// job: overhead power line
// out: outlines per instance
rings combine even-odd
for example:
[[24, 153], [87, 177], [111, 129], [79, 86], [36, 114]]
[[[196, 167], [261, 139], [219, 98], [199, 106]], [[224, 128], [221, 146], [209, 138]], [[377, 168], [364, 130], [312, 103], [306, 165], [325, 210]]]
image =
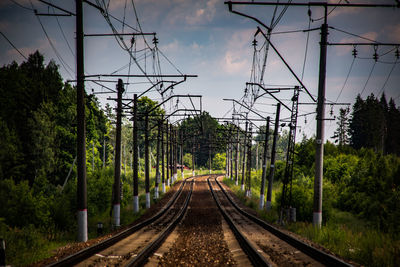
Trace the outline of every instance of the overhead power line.
[[28, 58], [14, 45], [6, 36], [3, 32], [0, 32], [0, 33], [7, 41], [23, 58], [27, 60]]

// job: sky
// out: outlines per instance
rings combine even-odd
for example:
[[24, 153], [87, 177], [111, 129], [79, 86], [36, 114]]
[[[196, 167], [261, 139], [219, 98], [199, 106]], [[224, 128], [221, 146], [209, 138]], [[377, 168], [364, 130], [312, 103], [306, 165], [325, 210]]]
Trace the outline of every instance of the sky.
[[[130, 33], [135, 32], [156, 33], [158, 49], [154, 49], [153, 36], [136, 36], [132, 45], [132, 37], [125, 35], [118, 40], [112, 36], [98, 37], [84, 37], [85, 75], [112, 74], [150, 74], [177, 75], [181, 74], [198, 75], [173, 87], [173, 94], [185, 94], [202, 95], [202, 109], [219, 118], [231, 118], [233, 112], [247, 112], [245, 108], [224, 99], [244, 100], [250, 104], [252, 92], [258, 96], [252, 108], [257, 114], [250, 112], [248, 117], [260, 119], [259, 115], [275, 117], [276, 101], [257, 87], [246, 86], [246, 82], [260, 82], [266, 45], [264, 37], [256, 35], [256, 54], [252, 45], [258, 25], [266, 33], [266, 29], [254, 21], [229, 12], [228, 6], [221, 0], [91, 0], [105, 7], [112, 17], [109, 24], [99, 10], [84, 3], [84, 34], [112, 33], [112, 27], [119, 33]], [[53, 59], [58, 65], [64, 81], [70, 81], [74, 85], [76, 64], [75, 57], [75, 16], [36, 16], [34, 10], [38, 13], [65, 13], [37, 0], [0, 0], [0, 65], [4, 66], [14, 61], [21, 64], [25, 59], [20, 53], [26, 56], [38, 50], [44, 55], [46, 63]], [[327, 48], [326, 103], [353, 103], [358, 93], [364, 99], [372, 93], [379, 98], [383, 91], [388, 99], [393, 98], [400, 107], [400, 60], [396, 61], [396, 46], [340, 46], [332, 45]], [[310, 137], [316, 133], [315, 106], [307, 91], [316, 99], [318, 90], [320, 29], [322, 22], [323, 8], [311, 7], [311, 21], [308, 12], [308, 8], [291, 6], [283, 14], [281, 6], [276, 11], [275, 19], [282, 13], [272, 32], [271, 42], [306, 88], [300, 92], [297, 142], [304, 135]], [[328, 9], [329, 43], [369, 43], [374, 42], [400, 44], [400, 8], [365, 8], [340, 7]], [[274, 51], [269, 46], [262, 83], [268, 88], [292, 88], [300, 84]], [[105, 87], [115, 89], [116, 77], [94, 77], [85, 82], [87, 94], [95, 93], [103, 107], [107, 103], [115, 107], [115, 94]], [[257, 18], [270, 27], [275, 6], [234, 6], [233, 9]], [[146, 78], [125, 78], [125, 99], [132, 99], [134, 92], [139, 94], [152, 86]], [[326, 104], [326, 126], [325, 139], [330, 139], [336, 127], [334, 118], [345, 105], [334, 105]], [[178, 108], [193, 108], [189, 98], [172, 98], [165, 107], [169, 113]], [[75, 1], [45, 0], [68, 11], [75, 12]], [[395, 0], [370, 1], [366, 0], [330, 0], [331, 3], [375, 3], [396, 4]], [[292, 90], [273, 93], [291, 109]], [[162, 101], [161, 95], [155, 90], [151, 90], [145, 95], [156, 101]], [[290, 112], [282, 107], [281, 118], [290, 118]], [[201, 107], [198, 98], [193, 98], [193, 105], [197, 108]], [[179, 81], [183, 78], [164, 78], [165, 81]], [[94, 80], [107, 80], [101, 83], [106, 87], [99, 86]], [[352, 56], [352, 49], [357, 49], [357, 59]], [[375, 52], [378, 56], [377, 62], [372, 58]], [[169, 89], [163, 99], [172, 93]], [[256, 126], [265, 123], [257, 121]]]

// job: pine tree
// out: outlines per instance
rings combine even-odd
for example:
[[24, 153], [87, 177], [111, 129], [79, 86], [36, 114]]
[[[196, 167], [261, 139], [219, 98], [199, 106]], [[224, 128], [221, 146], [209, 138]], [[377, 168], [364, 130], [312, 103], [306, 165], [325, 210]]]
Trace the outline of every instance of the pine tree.
[[337, 126], [338, 126], [332, 137], [333, 138], [335, 139], [335, 143], [338, 143], [339, 147], [341, 147], [350, 143], [349, 130], [349, 120], [348, 116], [350, 111], [349, 108], [340, 108], [338, 121], [337, 122]]
[[389, 102], [387, 116], [386, 120], [388, 121], [387, 133], [385, 145], [386, 145], [386, 153], [391, 154], [395, 154], [400, 155], [400, 111], [396, 106], [394, 100], [391, 98]]

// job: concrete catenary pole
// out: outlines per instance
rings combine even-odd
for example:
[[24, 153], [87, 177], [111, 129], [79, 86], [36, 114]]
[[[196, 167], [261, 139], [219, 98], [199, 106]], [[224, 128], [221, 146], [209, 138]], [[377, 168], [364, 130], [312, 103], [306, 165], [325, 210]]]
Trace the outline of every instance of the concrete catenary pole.
[[267, 117], [266, 128], [264, 144], [263, 158], [262, 161], [262, 177], [260, 193], [259, 208], [261, 211], [264, 207], [264, 202], [265, 194], [264, 196], [265, 190], [265, 185], [267, 169], [267, 155], [268, 147], [269, 133], [270, 121], [270, 117]]
[[271, 205], [272, 193], [272, 189], [275, 171], [276, 146], [277, 144], [279, 126], [280, 108], [280, 103], [277, 104], [275, 123], [273, 138], [273, 142], [271, 152], [271, 157], [270, 170], [268, 180], [268, 185], [267, 196], [266, 207], [267, 211], [271, 210], [272, 204]]
[[114, 167], [114, 177], [113, 200], [113, 211], [114, 219], [113, 223], [115, 227], [120, 227], [120, 201], [121, 203], [120, 195], [121, 197], [120, 190], [120, 186], [121, 180], [120, 182], [121, 166], [121, 130], [122, 118], [121, 120], [122, 114], [122, 95], [124, 91], [123, 86], [123, 82], [119, 78], [117, 86], [117, 104], [116, 113], [117, 113], [116, 120], [117, 118], [116, 125], [116, 135]]
[[316, 147], [315, 168], [314, 191], [313, 219], [313, 226], [320, 228], [322, 223], [322, 196], [323, 174], [323, 159], [324, 149], [323, 145], [324, 141], [324, 131], [325, 109], [325, 91], [326, 69], [327, 44], [328, 26], [326, 21], [327, 15], [327, 8], [325, 8], [325, 19], [324, 23], [321, 27], [320, 57], [319, 72], [319, 77], [317, 110], [317, 114]]
[[157, 199], [159, 198], [159, 192], [160, 174], [160, 158], [161, 134], [161, 128], [162, 122], [160, 119], [158, 122], [157, 145], [156, 150], [156, 169], [155, 188], [155, 193], [154, 198]]
[[147, 113], [146, 112], [145, 119], [145, 156], [145, 184], [146, 204], [146, 209], [149, 209], [150, 207], [150, 169], [149, 150], [149, 117]]
[[133, 103], [134, 101], [133, 114], [133, 160], [134, 158], [133, 167], [133, 209], [134, 213], [138, 213], [139, 211], [139, 207], [138, 186], [138, 179], [139, 163], [138, 142], [138, 134], [137, 113], [137, 107], [138, 103], [137, 94], [134, 94], [134, 98]]
[[248, 121], [246, 121], [245, 131], [244, 136], [243, 148], [242, 165], [242, 169], [241, 186], [241, 191], [244, 191], [245, 187], [244, 182], [245, 177], [245, 173], [246, 155], [246, 147], [247, 137]]
[[77, 186], [78, 232], [78, 242], [86, 242], [88, 238], [87, 217], [87, 192], [86, 169], [86, 138], [85, 115], [85, 96], [84, 73], [84, 45], [83, 22], [83, 0], [76, 0], [76, 40], [77, 88]]

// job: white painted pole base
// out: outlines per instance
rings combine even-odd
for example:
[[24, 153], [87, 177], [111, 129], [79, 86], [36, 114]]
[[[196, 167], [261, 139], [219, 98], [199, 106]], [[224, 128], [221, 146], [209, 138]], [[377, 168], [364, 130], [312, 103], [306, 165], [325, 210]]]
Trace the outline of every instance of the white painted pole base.
[[150, 192], [146, 193], [146, 209], [149, 209], [150, 207]]
[[271, 201], [267, 201], [266, 204], [266, 210], [269, 211], [271, 210], [272, 206], [272, 205]]
[[241, 186], [241, 191], [244, 191], [245, 187], [243, 183]]
[[170, 186], [170, 179], [167, 179], [167, 186]]
[[296, 208], [291, 207], [290, 209], [289, 207], [289, 221], [292, 222], [296, 222]]
[[235, 184], [236, 185], [238, 185], [238, 181], [236, 179]]
[[192, 176], [195, 176], [195, 171], [192, 171]]
[[114, 227], [119, 227], [120, 225], [120, 204], [114, 204], [113, 206], [114, 222]]
[[322, 220], [322, 212], [313, 212], [313, 226], [319, 228], [321, 228]]
[[134, 196], [133, 199], [133, 209], [134, 213], [138, 213], [139, 211], [139, 198], [138, 196]]
[[166, 182], [162, 183], [162, 192], [165, 193], [166, 191], [166, 187], [165, 183]]
[[212, 172], [210, 168], [209, 173], [210, 175]]
[[85, 210], [79, 210], [78, 213], [78, 242], [85, 242], [88, 240], [88, 236], [87, 219], [87, 209], [83, 209]]
[[157, 199], [159, 198], [159, 190], [158, 186], [156, 187], [155, 188], [155, 193], [154, 198]]
[[174, 173], [173, 177], [173, 181], [174, 183], [177, 179], [177, 173]]
[[246, 197], [251, 197], [252, 193], [251, 194], [251, 190], [247, 190], [245, 194]]
[[184, 179], [184, 172], [182, 170], [181, 175], [182, 179]]
[[260, 194], [259, 207], [260, 210], [263, 210], [264, 206], [264, 194]]

